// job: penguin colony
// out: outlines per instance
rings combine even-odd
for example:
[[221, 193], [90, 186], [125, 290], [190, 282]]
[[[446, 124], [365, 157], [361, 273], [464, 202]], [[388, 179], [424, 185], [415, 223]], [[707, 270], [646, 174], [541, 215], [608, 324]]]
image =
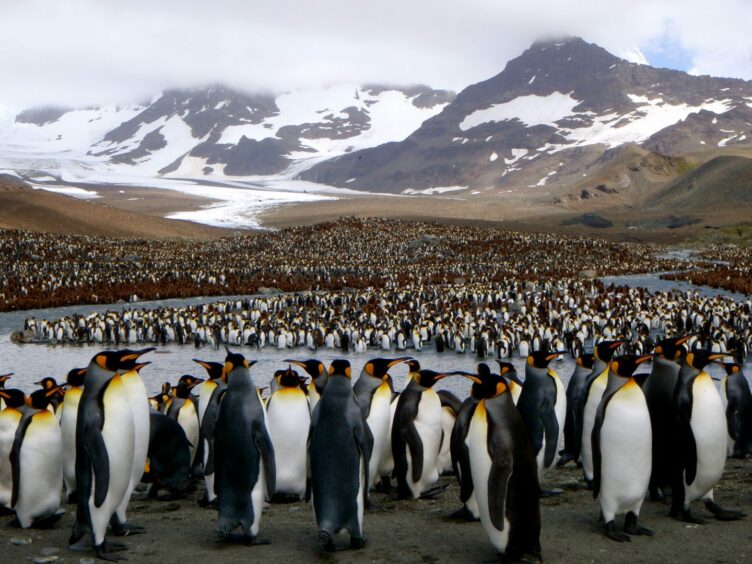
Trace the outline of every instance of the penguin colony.
[[494, 228], [466, 227], [390, 220], [346, 218], [322, 224], [199, 242], [108, 238], [0, 230], [0, 311], [177, 297], [254, 294], [265, 288], [287, 291], [308, 290], [334, 290], [416, 284], [446, 284], [463, 277], [468, 283], [488, 283], [506, 278], [533, 279], [573, 276], [597, 264], [598, 275], [657, 272], [699, 267], [681, 259], [655, 258], [656, 249], [645, 245], [549, 234], [516, 233]]
[[[566, 390], [551, 363], [564, 352], [546, 347], [528, 354], [523, 377], [505, 360], [478, 364], [476, 372], [426, 370], [411, 356], [369, 359], [355, 382], [349, 361], [337, 358], [328, 368], [316, 359], [288, 359], [263, 389], [255, 383], [250, 371], [255, 362], [228, 348], [224, 363], [195, 359], [206, 378], [183, 374], [174, 386], [166, 382], [160, 393], [149, 399], [139, 372], [149, 364], [141, 359], [154, 348], [97, 352], [86, 368], [70, 370], [65, 385], [46, 377], [30, 395], [7, 385], [13, 375], [0, 375], [0, 509], [15, 515], [15, 524], [23, 528], [52, 526], [60, 517], [62, 492], [77, 507], [69, 544], [90, 543], [99, 559], [119, 561], [126, 546], [112, 538], [145, 532], [126, 515], [131, 495], [139, 481], [151, 482], [151, 497], [161, 488], [183, 490], [191, 479], [203, 476], [206, 492], [201, 504], [216, 511], [217, 539], [250, 545], [270, 542], [259, 536], [265, 503], [310, 499], [322, 547], [334, 551], [344, 531], [353, 550], [365, 547], [370, 489], [389, 491], [395, 481], [395, 495], [406, 500], [439, 496], [438, 475], [453, 471], [460, 485], [460, 507], [454, 517], [480, 522], [491, 544], [507, 559], [542, 559], [540, 506], [540, 479], [554, 467], [579, 462], [600, 512], [605, 536], [619, 542], [654, 533], [638, 520], [644, 499], [671, 497], [670, 515], [690, 523], [702, 523], [693, 511], [699, 501], [720, 521], [740, 520], [745, 514], [719, 505], [712, 496], [728, 456], [752, 455], [752, 395], [739, 363], [729, 354], [692, 346], [693, 335], [660, 339], [649, 354], [633, 354], [627, 340], [603, 338], [590, 353], [581, 353]], [[435, 384], [445, 378], [467, 378], [471, 392], [464, 402], [446, 390], [434, 391]], [[396, 391], [389, 370], [405, 365], [410, 376], [404, 389]], [[706, 368], [712, 363], [722, 363], [725, 374], [718, 390]], [[652, 370], [638, 372], [649, 361]]]

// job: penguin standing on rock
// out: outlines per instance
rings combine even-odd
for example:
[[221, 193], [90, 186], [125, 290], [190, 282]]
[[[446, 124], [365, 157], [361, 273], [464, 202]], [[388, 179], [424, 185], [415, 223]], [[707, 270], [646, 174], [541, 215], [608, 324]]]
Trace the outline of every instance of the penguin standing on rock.
[[393, 367], [410, 359], [409, 356], [395, 359], [376, 358], [368, 361], [364, 366], [359, 378], [352, 387], [357, 402], [373, 436], [373, 450], [369, 464], [369, 488], [373, 487], [376, 482], [383, 476], [388, 475], [385, 467], [392, 458], [390, 432], [392, 425], [392, 403], [395, 394], [391, 377], [387, 371]]
[[229, 352], [224, 363], [228, 381], [226, 392], [221, 400], [217, 416], [214, 441], [215, 457], [215, 489], [217, 496], [218, 511], [217, 534], [221, 541], [229, 539], [236, 528], [241, 527], [243, 541], [247, 544], [269, 544], [257, 538], [265, 499], [271, 499], [275, 490], [276, 468], [273, 444], [267, 428], [264, 407], [257, 389], [248, 370], [255, 362], [248, 361], [242, 355]]
[[288, 359], [283, 361], [298, 366], [304, 369], [311, 378], [311, 382], [308, 385], [308, 395], [311, 413], [313, 412], [322, 394], [328, 379], [329, 374], [326, 369], [325, 365], [320, 361], [316, 359], [310, 359], [302, 361]]
[[737, 363], [724, 363], [726, 374], [721, 384], [721, 391], [726, 413], [728, 437], [728, 454], [735, 458], [744, 458], [746, 454], [752, 454], [752, 394], [748, 383], [743, 373], [741, 365]]
[[479, 371], [478, 376], [462, 374], [473, 381], [471, 395], [477, 403], [472, 415], [466, 439], [472, 480], [482, 525], [492, 544], [506, 558], [511, 560], [524, 558], [528, 561], [540, 561], [541, 555], [540, 534], [541, 527], [539, 502], [540, 492], [535, 458], [521, 415], [515, 407], [504, 376], [485, 371]]
[[[592, 435], [593, 469], [593, 496], [600, 504], [607, 538], [621, 542], [630, 541], [630, 535], [653, 535], [651, 530], [638, 526], [637, 522], [642, 504], [647, 492], [651, 474], [652, 434], [648, 407], [643, 393], [633, 375], [639, 365], [651, 359], [653, 355], [640, 357], [626, 355], [613, 358], [609, 368], [614, 376], [625, 379], [626, 383], [605, 393], [598, 408]], [[617, 514], [626, 513], [624, 533], [616, 530], [614, 521]]]
[[13, 514], [11, 502], [13, 487], [13, 476], [10, 455], [15, 439], [16, 433], [26, 405], [26, 396], [21, 390], [0, 388], [0, 396], [4, 401], [5, 407], [0, 413], [0, 515]]
[[32, 526], [46, 527], [57, 521], [64, 512], [59, 510], [63, 478], [62, 438], [60, 428], [56, 418], [48, 409], [50, 399], [60, 391], [61, 385], [33, 392], [17, 428], [13, 445], [9, 457], [12, 469], [12, 494], [11, 505], [15, 513], [18, 524], [24, 529]]
[[344, 528], [350, 533], [350, 547], [357, 549], [364, 548], [367, 539], [363, 531], [363, 513], [368, 500], [369, 466], [373, 443], [373, 439], [352, 391], [350, 363], [338, 358], [332, 362], [328, 372], [328, 379], [320, 400], [313, 414], [309, 443], [312, 498], [315, 516], [319, 531], [319, 538], [323, 541], [325, 550], [334, 550], [334, 537]]
[[524, 385], [517, 406], [528, 434], [537, 462], [539, 480], [555, 464], [560, 441], [563, 439], [564, 426], [566, 414], [566, 393], [556, 373], [549, 368], [549, 363], [558, 356], [558, 352], [550, 353], [536, 350], [528, 356], [526, 367]]
[[66, 379], [67, 387], [61, 407], [61, 427], [63, 446], [63, 457], [64, 481], [69, 503], [76, 503], [76, 478], [75, 471], [76, 449], [76, 428], [79, 402], [83, 391], [83, 386], [86, 373], [86, 368], [70, 370]]
[[655, 355], [651, 372], [643, 384], [642, 388], [649, 409], [652, 431], [653, 445], [651, 478], [649, 491], [651, 499], [655, 501], [665, 498], [664, 491], [670, 489], [671, 477], [671, 436], [673, 424], [673, 399], [682, 360], [687, 351], [685, 344], [691, 337], [688, 336], [673, 338], [667, 338], [658, 342], [654, 349]]
[[673, 402], [674, 416], [674, 429], [671, 442], [673, 446], [672, 499], [671, 517], [680, 517], [686, 522], [702, 524], [702, 520], [691, 516], [690, 505], [695, 500], [702, 499], [706, 507], [717, 519], [725, 521], [736, 520], [745, 516], [742, 512], [723, 509], [713, 499], [713, 489], [721, 477], [725, 466], [727, 446], [727, 425], [721, 397], [705, 367], [712, 362], [727, 357], [724, 353], [714, 354], [701, 349], [687, 354], [679, 374]]
[[575, 368], [566, 388], [567, 406], [564, 430], [564, 448], [560, 453], [560, 457], [557, 463], [557, 467], [561, 467], [571, 461], [578, 462], [580, 457], [582, 431], [579, 427], [581, 421], [578, 415], [578, 407], [581, 405], [587, 379], [594, 369], [595, 358], [593, 354], [582, 354], [577, 357]]
[[80, 399], [76, 430], [76, 471], [77, 513], [69, 543], [74, 546], [88, 531], [91, 535], [96, 555], [104, 560], [122, 560], [120, 556], [112, 553], [125, 549], [124, 545], [106, 541], [105, 535], [112, 516], [121, 504], [130, 486], [132, 471], [135, 432], [133, 414], [125, 387], [118, 372], [130, 369], [131, 363], [139, 358], [139, 352], [127, 351], [105, 351], [95, 355], [87, 368], [83, 392]]
[[398, 495], [402, 498], [429, 498], [441, 492], [444, 488], [434, 486], [438, 480], [438, 458], [442, 441], [442, 411], [440, 398], [432, 388], [436, 381], [449, 375], [420, 368], [418, 361], [409, 360], [410, 380], [398, 398], [392, 431], [392, 452], [394, 460], [394, 474], [398, 484]]

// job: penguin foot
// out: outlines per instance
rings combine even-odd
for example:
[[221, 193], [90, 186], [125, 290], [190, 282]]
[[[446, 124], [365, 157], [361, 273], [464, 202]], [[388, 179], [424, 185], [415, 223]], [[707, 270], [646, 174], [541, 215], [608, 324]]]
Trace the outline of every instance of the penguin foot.
[[257, 536], [244, 536], [243, 540], [243, 544], [247, 546], [260, 545], [267, 545], [271, 544], [271, 540], [258, 538]]
[[732, 521], [742, 519], [747, 515], [742, 512], [733, 510], [728, 510], [721, 507], [718, 504], [711, 500], [705, 500], [705, 506], [719, 521]]
[[539, 497], [542, 498], [554, 497], [559, 495], [563, 493], [563, 490], [559, 489], [553, 489], [549, 490], [542, 490], [540, 493]]
[[322, 544], [324, 550], [328, 552], [334, 552], [335, 548], [333, 535], [326, 531], [322, 530], [318, 532], [318, 537]]
[[357, 550], [364, 548], [367, 542], [367, 538], [364, 534], [358, 537], [352, 536], [350, 540], [350, 548]]
[[689, 509], [685, 509], [687, 510], [682, 510], [681, 514], [681, 518], [684, 522], [693, 524], [702, 525], [706, 524], [706, 521], [700, 518], [694, 517], [691, 513]]
[[113, 553], [107, 550], [107, 543], [103, 542], [102, 544], [95, 546], [95, 553], [97, 557], [102, 560], [114, 562], [119, 561], [127, 560], [127, 558], [123, 556]]
[[556, 463], [555, 467], [559, 468], [564, 466], [570, 462], [575, 460], [575, 457], [572, 453], [562, 452], [559, 459]]
[[113, 518], [113, 523], [111, 523], [111, 535], [118, 537], [122, 537], [139, 534], [144, 534], [145, 528], [142, 526], [126, 523], [116, 522]]
[[472, 522], [479, 521], [479, 518], [476, 518], [472, 513], [464, 504], [461, 508], [455, 511], [448, 516], [448, 519], [457, 521]]
[[449, 484], [437, 484], [424, 492], [420, 495], [419, 499], [430, 500], [434, 499], [443, 492], [447, 489]]
[[103, 544], [104, 548], [105, 548], [106, 552], [118, 552], [122, 551], [127, 550], [127, 545], [116, 541], [105, 540]]
[[649, 529], [644, 527], [638, 526], [638, 518], [636, 514], [632, 512], [628, 512], [625, 518], [625, 525], [624, 529], [627, 534], [635, 536], [639, 535], [648, 536], [654, 536], [654, 532]]
[[374, 491], [381, 493], [389, 494], [392, 488], [391, 481], [389, 477], [382, 477], [380, 481], [376, 483], [374, 487]]
[[34, 521], [31, 528], [38, 529], [48, 529], [53, 527], [61, 518], [65, 512], [64, 510], [59, 510], [54, 513], [45, 517], [40, 518]]
[[616, 530], [615, 526], [614, 521], [610, 521], [610, 522], [606, 524], [605, 531], [606, 537], [612, 540], [619, 542], [630, 542], [631, 538], [626, 533]]
[[207, 497], [205, 496], [198, 500], [198, 505], [203, 508], [208, 509], [217, 509], [218, 507], [217, 499], [209, 501]]

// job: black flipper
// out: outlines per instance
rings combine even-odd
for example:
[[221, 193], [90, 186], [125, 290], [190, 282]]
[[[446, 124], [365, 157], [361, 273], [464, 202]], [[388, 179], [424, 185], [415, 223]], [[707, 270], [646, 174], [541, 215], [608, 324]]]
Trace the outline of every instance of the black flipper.
[[737, 408], [735, 399], [727, 395], [728, 401], [726, 409], [726, 417], [728, 433], [731, 438], [736, 441], [737, 437], [736, 426], [737, 428], [736, 422]]
[[21, 473], [20, 462], [20, 457], [22, 444], [29, 426], [32, 421], [33, 415], [22, 418], [24, 419], [18, 425], [9, 457], [12, 473], [12, 495], [10, 504], [10, 508], [14, 508], [18, 500]]
[[110, 476], [109, 467], [109, 458], [105, 443], [100, 429], [96, 428], [89, 428], [84, 435], [84, 446], [94, 471], [94, 482], [95, 494], [94, 499], [95, 507], [100, 508], [105, 501], [109, 486], [109, 480]]
[[[492, 442], [489, 442], [488, 448], [492, 463], [489, 474], [488, 481], [488, 500], [489, 512], [492, 523], [497, 530], [503, 531], [507, 497], [507, 487], [512, 473], [513, 465], [513, 461], [510, 452], [503, 453], [495, 452], [497, 451]], [[489, 424], [489, 436], [492, 437], [492, 425]]]
[[599, 494], [601, 482], [601, 461], [600, 434], [603, 424], [608, 404], [613, 397], [619, 390], [618, 388], [602, 398], [596, 412], [596, 416], [591, 436], [593, 467], [593, 479], [592, 483], [593, 491], [593, 496], [596, 500]]
[[[544, 467], [551, 467], [557, 452], [558, 444], [559, 427], [554, 407], [545, 402], [541, 407], [541, 421], [545, 435]], [[537, 448], [534, 452], [538, 452], [541, 445], [539, 444]]]
[[259, 424], [254, 427], [253, 434], [254, 442], [260, 453], [265, 475], [268, 499], [271, 499], [274, 494], [276, 486], [276, 464], [274, 450], [272, 442], [266, 427], [261, 424]]
[[694, 381], [694, 377], [684, 386], [681, 385], [677, 386], [678, 390], [677, 403], [677, 445], [681, 454], [681, 465], [684, 472], [684, 479], [687, 485], [691, 485], [696, 477], [697, 465], [697, 458], [696, 445], [690, 422], [693, 404], [691, 392]]
[[474, 490], [469, 459], [469, 451], [465, 442], [469, 428], [470, 422], [477, 406], [477, 402], [473, 402], [463, 406], [459, 412], [453, 428], [450, 440], [450, 449], [452, 460], [453, 468], [460, 484], [460, 500], [464, 503], [469, 499]]

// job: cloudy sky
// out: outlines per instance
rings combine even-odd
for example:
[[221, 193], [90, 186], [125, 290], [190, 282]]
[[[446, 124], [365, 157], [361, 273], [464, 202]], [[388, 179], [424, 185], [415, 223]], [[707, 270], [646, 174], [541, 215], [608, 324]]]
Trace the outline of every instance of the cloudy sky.
[[752, 0], [633, 0], [624, 3], [611, 0], [465, 0], [451, 3], [434, 0], [147, 0], [5, 0], [0, 21], [0, 105], [15, 109], [39, 104], [77, 105], [122, 102], [148, 97], [163, 88], [220, 82], [250, 91], [278, 91], [325, 84], [375, 82], [397, 84], [423, 83], [456, 90], [500, 72], [506, 63], [539, 37], [578, 35], [619, 55], [638, 47], [653, 64], [699, 73], [752, 79]]

